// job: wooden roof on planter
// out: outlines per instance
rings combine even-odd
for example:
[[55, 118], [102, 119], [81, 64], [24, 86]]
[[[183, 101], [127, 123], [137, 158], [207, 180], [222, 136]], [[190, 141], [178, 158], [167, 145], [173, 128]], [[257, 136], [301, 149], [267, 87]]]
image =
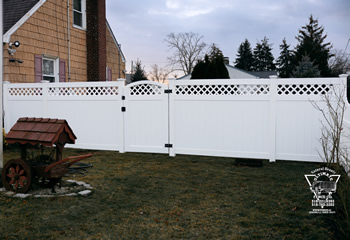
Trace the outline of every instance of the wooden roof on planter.
[[66, 120], [53, 119], [45, 118], [19, 118], [15, 125], [10, 130], [6, 137], [8, 143], [32, 144], [33, 145], [40, 144], [46, 146], [51, 146], [59, 144], [63, 145], [67, 143], [74, 144], [76, 137], [68, 124]]

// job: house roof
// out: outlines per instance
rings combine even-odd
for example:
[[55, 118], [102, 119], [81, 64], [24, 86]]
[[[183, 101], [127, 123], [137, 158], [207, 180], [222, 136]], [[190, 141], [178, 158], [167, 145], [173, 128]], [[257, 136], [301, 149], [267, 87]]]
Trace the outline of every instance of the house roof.
[[252, 72], [248, 72], [254, 75], [259, 78], [268, 78], [273, 75], [276, 75], [276, 77], [278, 73], [276, 72], [278, 71], [259, 71], [255, 72], [251, 71]]
[[[226, 67], [228, 71], [230, 78], [231, 79], [248, 78], [257, 78], [257, 76], [256, 76], [250, 72], [240, 69], [228, 64], [225, 64]], [[191, 74], [187, 74], [179, 78], [176, 79], [179, 80], [184, 80], [189, 79], [191, 78]]]
[[16, 123], [11, 129], [6, 137], [8, 143], [33, 144], [31, 145], [41, 144], [45, 146], [52, 146], [58, 142], [58, 140], [63, 141], [60, 139], [62, 132], [66, 133], [67, 138], [65, 143], [70, 143], [74, 144], [76, 137], [71, 129], [68, 124], [66, 120], [53, 119], [45, 118], [20, 118]]
[[[277, 71], [257, 71], [259, 72], [249, 71], [243, 70], [228, 64], [225, 64], [226, 67], [229, 73], [230, 79], [247, 78], [268, 78], [273, 75], [277, 75]], [[179, 78], [176, 79], [179, 80], [184, 80], [192, 78], [190, 73]]]
[[106, 20], [107, 29], [108, 29], [112, 36], [114, 42], [117, 47], [123, 62], [127, 62], [126, 61], [125, 57], [121, 49], [121, 47], [116, 38], [110, 26], [108, 21]]
[[3, 0], [3, 10], [4, 14], [3, 19], [3, 34], [7, 32], [13, 26], [31, 9], [40, 1], [38, 0]]

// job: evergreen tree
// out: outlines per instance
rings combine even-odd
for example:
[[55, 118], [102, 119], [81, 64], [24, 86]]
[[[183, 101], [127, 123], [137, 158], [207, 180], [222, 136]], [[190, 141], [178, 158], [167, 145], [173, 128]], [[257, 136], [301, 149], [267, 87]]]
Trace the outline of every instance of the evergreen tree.
[[312, 60], [310, 60], [309, 56], [305, 55], [299, 63], [295, 68], [295, 69], [293, 72], [293, 76], [296, 78], [305, 78], [320, 77], [320, 71], [317, 65], [316, 66]]
[[229, 74], [227, 69], [224, 63], [224, 57], [222, 52], [214, 43], [211, 47], [210, 53], [206, 55], [204, 61], [200, 61], [196, 64], [192, 73], [192, 75], [191, 79], [227, 79], [229, 78]]
[[135, 64], [135, 71], [131, 78], [132, 83], [133, 82], [143, 80], [147, 80], [146, 74], [143, 67], [142, 66], [141, 60], [137, 60]]
[[306, 54], [314, 64], [314, 66], [318, 66], [319, 72], [320, 70], [321, 77], [327, 77], [331, 76], [331, 71], [328, 65], [328, 61], [331, 56], [330, 51], [331, 47], [331, 43], [324, 43], [327, 36], [324, 32], [324, 28], [318, 25], [318, 20], [315, 20], [311, 14], [309, 19], [309, 23], [305, 26], [304, 26], [299, 30], [299, 34], [296, 38], [299, 42], [295, 50], [295, 65], [299, 65], [303, 58]]
[[207, 62], [203, 61], [204, 60], [199, 60], [195, 66], [194, 66], [192, 74], [191, 79], [205, 79], [206, 77], [207, 66]]
[[251, 47], [250, 43], [246, 38], [245, 41], [241, 43], [238, 49], [237, 58], [235, 59], [234, 66], [240, 69], [250, 71], [252, 70], [253, 62], [253, 56]]
[[277, 69], [279, 73], [279, 77], [283, 78], [287, 78], [291, 77], [294, 66], [292, 63], [292, 56], [293, 58], [292, 52], [293, 51], [289, 50], [290, 45], [287, 44], [286, 39], [283, 39], [282, 43], [280, 46], [280, 51], [281, 49], [280, 55], [277, 60]]
[[256, 71], [272, 71], [276, 69], [276, 67], [274, 63], [274, 58], [272, 54], [272, 51], [271, 44], [268, 43], [268, 38], [264, 37], [260, 44], [259, 41], [253, 51], [253, 60], [254, 58], [253, 65], [253, 70]]

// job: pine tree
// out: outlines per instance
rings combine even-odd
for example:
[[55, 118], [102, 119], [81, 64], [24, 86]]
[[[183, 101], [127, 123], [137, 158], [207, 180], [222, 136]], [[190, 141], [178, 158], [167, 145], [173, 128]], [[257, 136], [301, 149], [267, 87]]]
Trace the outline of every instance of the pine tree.
[[191, 79], [227, 79], [229, 78], [229, 74], [227, 69], [224, 63], [224, 57], [222, 52], [214, 43], [211, 47], [210, 53], [206, 55], [204, 61], [200, 61], [196, 64], [192, 73]]
[[295, 69], [293, 72], [293, 76], [296, 78], [307, 78], [320, 77], [320, 69], [319, 71], [317, 64], [316, 66], [312, 60], [310, 60], [309, 56], [305, 55], [299, 63], [295, 68]]
[[276, 69], [276, 67], [274, 63], [274, 58], [272, 54], [272, 51], [271, 44], [268, 43], [268, 38], [264, 37], [260, 44], [259, 41], [253, 51], [253, 60], [254, 58], [253, 65], [253, 70], [256, 71], [271, 71]]
[[280, 46], [280, 51], [281, 49], [280, 55], [277, 60], [276, 62], [277, 64], [277, 69], [279, 73], [279, 77], [283, 78], [287, 78], [291, 77], [294, 66], [292, 63], [292, 51], [288, 48], [291, 46], [287, 44], [286, 39], [283, 39], [282, 43]]
[[253, 56], [251, 47], [250, 43], [246, 38], [245, 41], [241, 43], [238, 49], [237, 57], [235, 60], [235, 67], [239, 68], [240, 69], [250, 71], [252, 70], [253, 62]]
[[143, 67], [142, 66], [141, 60], [137, 60], [135, 64], [135, 71], [131, 78], [132, 83], [133, 82], [143, 80], [147, 80], [146, 74]]
[[303, 57], [307, 55], [314, 64], [314, 66], [317, 66], [320, 71], [321, 77], [327, 77], [331, 76], [331, 71], [328, 65], [328, 61], [331, 56], [330, 51], [331, 47], [331, 43], [324, 43], [327, 36], [324, 32], [324, 28], [318, 25], [318, 19], [315, 20], [311, 14], [309, 19], [309, 23], [305, 26], [304, 26], [299, 30], [299, 34], [296, 38], [299, 42], [295, 50], [295, 56], [294, 60], [296, 66], [302, 61]]
[[199, 60], [194, 67], [193, 70], [192, 74], [191, 79], [205, 79], [206, 77], [207, 63], [204, 61], [203, 60]]

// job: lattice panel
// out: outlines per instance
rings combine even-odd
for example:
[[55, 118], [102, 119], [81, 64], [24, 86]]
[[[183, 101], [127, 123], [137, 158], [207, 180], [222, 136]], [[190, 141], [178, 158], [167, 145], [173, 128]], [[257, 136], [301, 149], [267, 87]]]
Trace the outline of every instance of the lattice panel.
[[50, 87], [49, 90], [49, 95], [52, 96], [113, 96], [118, 95], [118, 87]]
[[194, 96], [199, 95], [206, 96], [211, 95], [218, 96], [235, 95], [239, 96], [248, 95], [269, 95], [269, 85], [191, 85], [183, 86], [179, 85], [181, 86], [176, 86], [176, 95], [183, 95], [187, 96], [192, 95]]
[[157, 85], [151, 84], [139, 84], [141, 85], [137, 85], [130, 87], [130, 95], [161, 95], [162, 93], [162, 87]]
[[332, 85], [330, 84], [300, 84], [284, 85], [280, 84], [279, 86], [278, 84], [277, 91], [278, 95], [314, 95], [325, 94], [331, 91], [332, 93]]
[[10, 96], [41, 96], [42, 94], [42, 88], [8, 88], [9, 92], [8, 92]]

